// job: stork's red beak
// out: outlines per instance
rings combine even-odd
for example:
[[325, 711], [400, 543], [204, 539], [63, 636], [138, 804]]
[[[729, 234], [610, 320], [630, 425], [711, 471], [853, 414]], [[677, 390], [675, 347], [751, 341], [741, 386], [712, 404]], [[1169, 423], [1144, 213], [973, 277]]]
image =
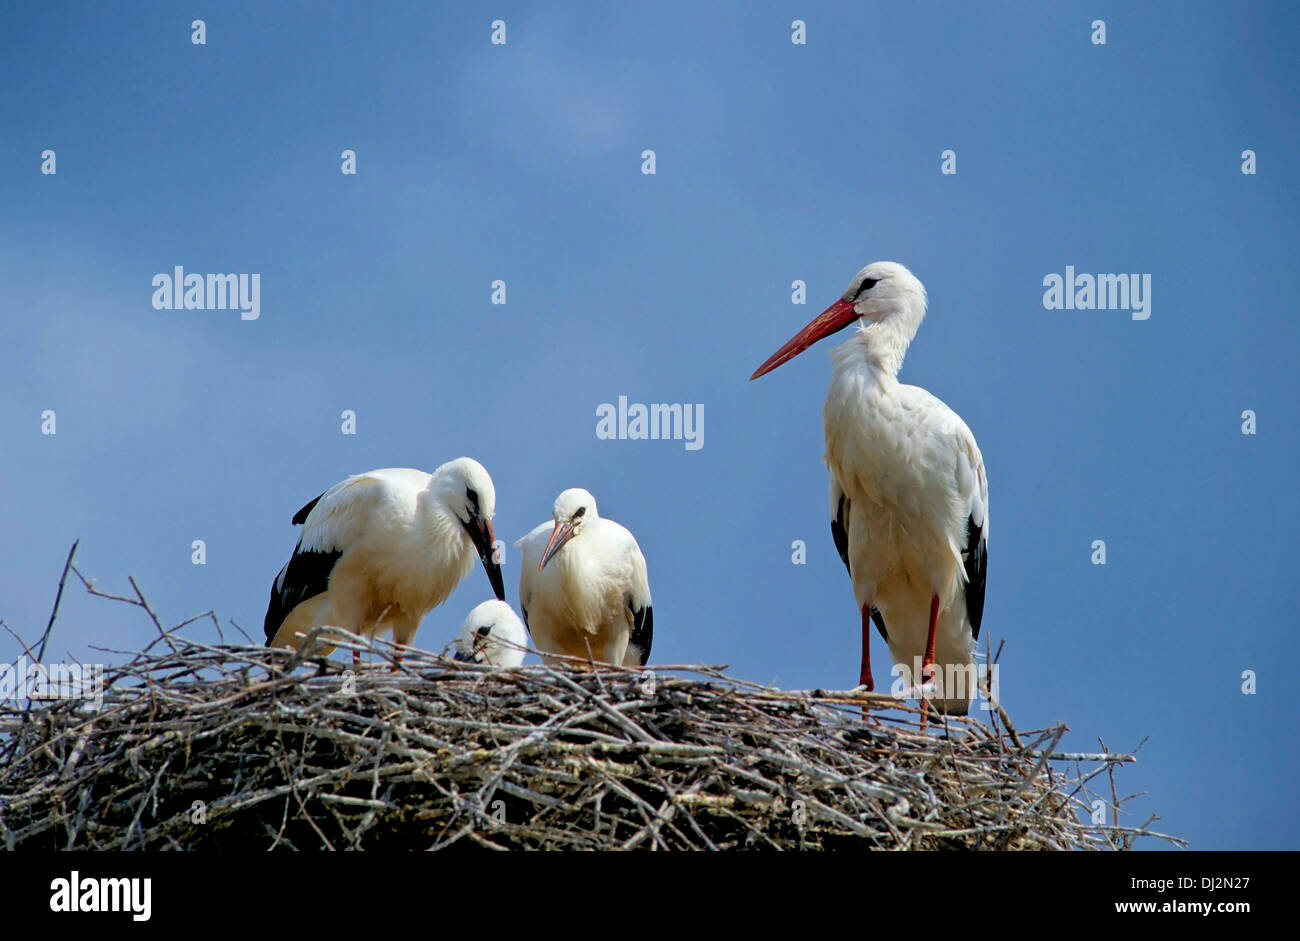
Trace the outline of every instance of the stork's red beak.
[[758, 368], [750, 378], [751, 381], [771, 371], [799, 354], [820, 340], [848, 326], [859, 316], [855, 311], [853, 302], [841, 299], [830, 306], [800, 331]]
[[542, 571], [547, 564], [560, 550], [567, 541], [572, 537], [574, 526], [571, 521], [561, 521], [557, 520], [538, 567], [538, 572]]

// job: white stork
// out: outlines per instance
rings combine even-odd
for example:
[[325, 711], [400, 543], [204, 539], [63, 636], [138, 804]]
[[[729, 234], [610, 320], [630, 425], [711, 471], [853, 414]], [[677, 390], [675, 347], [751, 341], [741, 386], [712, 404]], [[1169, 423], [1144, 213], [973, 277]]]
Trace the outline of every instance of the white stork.
[[645, 558], [631, 533], [621, 525], [598, 515], [594, 497], [584, 489], [575, 488], [562, 491], [553, 506], [553, 523], [542, 523], [519, 541], [523, 558], [519, 587], [522, 616], [541, 654], [559, 654], [618, 665], [643, 666], [651, 650], [653, 627], [652, 608]]
[[[396, 643], [409, 646], [425, 614], [443, 602], [469, 571], [476, 557], [482, 561], [497, 599], [505, 599], [502, 575], [493, 554], [495, 493], [491, 478], [479, 462], [463, 457], [439, 466], [433, 474], [409, 468], [381, 469], [349, 477], [298, 510], [291, 523], [305, 527], [293, 554], [274, 582], [264, 625], [268, 646], [298, 648], [311, 629], [328, 624], [370, 637], [391, 630]], [[328, 655], [335, 647], [323, 643], [321, 655]], [[359, 665], [360, 653], [353, 651], [354, 664]]]
[[477, 605], [468, 615], [456, 637], [454, 660], [501, 667], [521, 666], [528, 648], [528, 637], [523, 623], [508, 604], [500, 600], [489, 600]]
[[823, 338], [859, 321], [860, 329], [832, 354], [834, 368], [824, 411], [832, 536], [850, 575], [861, 616], [862, 646], [860, 685], [873, 690], [869, 653], [870, 625], [872, 618], [906, 677], [913, 677], [919, 659], [922, 684], [934, 683], [935, 703], [944, 713], [965, 714], [975, 690], [973, 656], [984, 607], [987, 560], [988, 490], [983, 460], [971, 431], [959, 416], [928, 391], [898, 382], [897, 375], [906, 351], [926, 312], [925, 288], [902, 264], [878, 261], [859, 270], [841, 298], [811, 322], [755, 371], [751, 380], [768, 373]]

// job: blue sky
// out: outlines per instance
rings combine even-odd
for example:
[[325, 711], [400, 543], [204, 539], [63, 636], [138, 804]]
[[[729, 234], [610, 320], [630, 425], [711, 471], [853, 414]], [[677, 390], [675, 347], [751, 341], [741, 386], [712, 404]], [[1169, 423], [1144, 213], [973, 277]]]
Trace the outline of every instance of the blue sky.
[[[1133, 807], [1199, 848], [1300, 848], [1294, 712], [1297, 350], [1295, 299], [1298, 9], [1292, 4], [826, 4], [497, 5], [481, 13], [435, 4], [4, 5], [0, 21], [0, 605], [3, 622], [32, 640], [43, 630], [68, 545], [105, 590], [124, 590], [133, 574], [167, 623], [213, 607], [258, 637], [272, 579], [294, 546], [293, 511], [346, 474], [387, 466], [432, 467], [465, 453], [482, 461], [497, 482], [497, 533], [511, 542], [545, 519], [559, 490], [581, 485], [636, 535], [647, 557], [657, 617], [653, 662], [729, 664], [734, 675], [793, 688], [853, 685], [860, 641], [851, 587], [829, 536], [821, 416], [833, 339], [751, 385], [749, 373], [875, 259], [903, 261], [926, 283], [931, 307], [901, 374], [947, 401], [975, 431], [989, 471], [991, 530], [986, 632], [1003, 639], [1002, 699], [1021, 727], [1068, 722], [1068, 748], [1147, 746], [1119, 778], [1123, 792], [1148, 791]], [[103, 659], [90, 645], [138, 650], [153, 634], [145, 617], [74, 589], [65, 597], [51, 655]], [[1066, 269], [1151, 274], [1152, 315], [1043, 309], [1043, 277]], [[153, 309], [151, 278], [179, 264], [192, 272], [259, 272], [262, 313]], [[704, 405], [704, 443], [597, 440], [596, 408], [619, 398]], [[477, 568], [418, 634], [419, 645], [439, 649], [490, 587]], [[517, 602], [517, 553], [506, 558], [508, 599]], [[507, 45], [488, 42], [494, 18], [507, 21]], [[343, 149], [356, 150], [357, 175], [339, 173]], [[791, 305], [792, 280], [807, 282], [807, 306]], [[206, 19], [206, 46], [190, 43], [193, 18]], [[357, 435], [340, 434], [342, 410], [357, 412]], [[790, 43], [793, 19], [807, 21], [807, 45]], [[191, 565], [192, 540], [206, 540], [207, 565]], [[489, 303], [493, 280], [507, 282], [507, 305]], [[1242, 695], [1242, 670], [1257, 671], [1258, 693]], [[807, 565], [790, 563], [794, 539], [807, 541]], [[1091, 564], [1093, 539], [1106, 540], [1107, 565]], [[1241, 173], [1242, 150], [1256, 151], [1258, 174]], [[1095, 18], [1107, 21], [1107, 44], [1089, 41]], [[45, 409], [57, 413], [57, 435], [40, 434]], [[1257, 435], [1241, 434], [1243, 410], [1257, 413]], [[57, 174], [40, 173], [43, 150], [56, 151]], [[958, 173], [940, 173], [941, 151], [952, 148]], [[656, 151], [656, 174], [641, 173], [644, 149]]]

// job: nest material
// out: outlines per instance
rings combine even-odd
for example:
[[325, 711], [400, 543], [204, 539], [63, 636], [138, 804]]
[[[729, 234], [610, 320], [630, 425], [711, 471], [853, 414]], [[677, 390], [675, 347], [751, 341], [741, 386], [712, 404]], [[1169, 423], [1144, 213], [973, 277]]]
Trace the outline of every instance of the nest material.
[[727, 677], [712, 667], [679, 667], [591, 672], [535, 667], [496, 670], [407, 649], [394, 673], [392, 645], [342, 644], [376, 650], [385, 661], [353, 674], [338, 660], [316, 660], [255, 646], [207, 645], [161, 629], [153, 648], [108, 671], [101, 708], [77, 701], [0, 703], [0, 846], [22, 849], [420, 849], [454, 847], [561, 849], [819, 849], [852, 848], [1127, 849], [1138, 836], [1164, 837], [1144, 829], [1095, 824], [1090, 778], [1112, 772], [1106, 817], [1112, 822], [1121, 802], [1113, 789], [1113, 766], [1132, 756], [1056, 754], [1065, 726], [1017, 734], [1001, 716], [939, 720], [922, 729], [918, 709], [845, 693], [783, 691]]

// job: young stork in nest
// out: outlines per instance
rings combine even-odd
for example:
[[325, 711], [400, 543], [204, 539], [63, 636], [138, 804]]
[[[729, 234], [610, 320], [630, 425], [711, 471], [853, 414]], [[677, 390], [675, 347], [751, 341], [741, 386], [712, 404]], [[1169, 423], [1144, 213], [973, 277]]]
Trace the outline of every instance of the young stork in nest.
[[553, 506], [553, 523], [542, 523], [517, 543], [523, 556], [519, 590], [521, 610], [536, 647], [548, 663], [559, 663], [546, 655], [562, 655], [616, 665], [644, 666], [651, 651], [653, 621], [645, 558], [631, 533], [617, 522], [599, 517], [593, 495], [576, 487], [562, 492]]
[[856, 323], [861, 327], [833, 353], [832, 377], [824, 414], [832, 535], [852, 580], [861, 622], [862, 650], [859, 685], [873, 689], [869, 652], [870, 625], [873, 619], [895, 662], [906, 667], [905, 675], [914, 679], [918, 663], [923, 681], [941, 712], [965, 715], [975, 690], [973, 655], [983, 615], [987, 563], [988, 489], [984, 464], [973, 434], [957, 414], [928, 391], [898, 382], [897, 372], [926, 311], [926, 294], [921, 282], [899, 263], [876, 262], [857, 272], [843, 295], [756, 370], [751, 380], [770, 372], [821, 339]]
[[[439, 466], [432, 474], [409, 468], [380, 469], [347, 478], [304, 506], [291, 520], [304, 528], [294, 552], [274, 582], [264, 625], [268, 645], [298, 649], [311, 629], [325, 625], [344, 628], [359, 635], [375, 636], [391, 630], [396, 644], [410, 645], [425, 614], [445, 601], [479, 558], [498, 599], [505, 599], [500, 566], [493, 557], [495, 490], [487, 471], [477, 461], [463, 457]], [[314, 653], [327, 656], [335, 647], [324, 642]], [[360, 665], [360, 653], [353, 651], [353, 665]]]
[[489, 600], [478, 605], [471, 611], [462, 625], [455, 640], [454, 660], [500, 667], [521, 666], [528, 648], [528, 638], [525, 626], [507, 603], [499, 600]]

